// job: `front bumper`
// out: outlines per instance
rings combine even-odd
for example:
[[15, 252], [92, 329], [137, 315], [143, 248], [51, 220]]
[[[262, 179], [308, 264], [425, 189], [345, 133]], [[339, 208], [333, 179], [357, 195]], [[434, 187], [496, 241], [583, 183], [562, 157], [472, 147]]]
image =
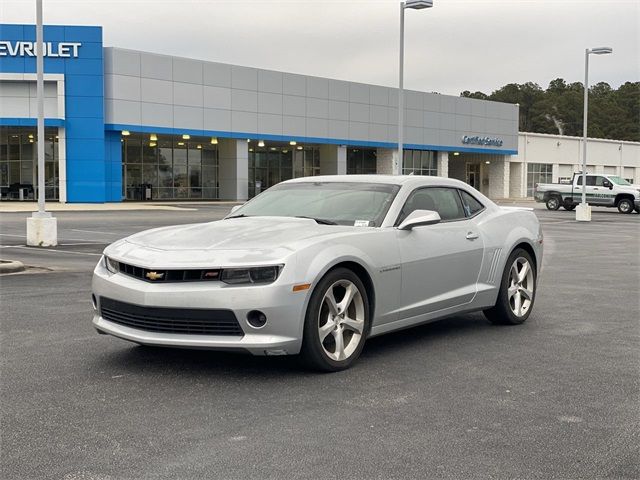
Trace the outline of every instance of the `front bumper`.
[[[112, 274], [105, 269], [100, 261], [94, 272], [92, 288], [97, 303], [93, 318], [93, 324], [101, 332], [144, 345], [148, 345], [235, 351], [245, 351], [255, 355], [279, 355], [299, 353], [301, 347], [306, 300], [309, 291], [293, 292], [292, 285], [280, 278], [274, 284], [242, 286], [224, 284], [220, 282], [190, 282], [155, 284], [136, 279], [121, 273]], [[149, 331], [115, 323], [104, 318], [100, 310], [100, 297], [105, 297], [135, 305], [152, 307], [202, 309], [227, 309], [233, 312], [244, 334], [240, 336], [164, 333]], [[248, 323], [246, 316], [250, 310], [260, 310], [267, 316], [267, 324], [258, 329]]]

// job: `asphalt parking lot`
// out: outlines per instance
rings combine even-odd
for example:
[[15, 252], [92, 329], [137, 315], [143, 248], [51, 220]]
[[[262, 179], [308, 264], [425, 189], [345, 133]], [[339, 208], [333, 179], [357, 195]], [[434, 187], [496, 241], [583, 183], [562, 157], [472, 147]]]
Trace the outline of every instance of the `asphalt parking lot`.
[[1, 437], [1, 479], [50, 479], [332, 478], [559, 479], [640, 479], [640, 368], [640, 242], [640, 215], [622, 215], [613, 210], [597, 210], [590, 224], [575, 223], [575, 212], [536, 210], [545, 232], [545, 257], [534, 312], [525, 325], [513, 327], [490, 326], [480, 314], [467, 315], [369, 340], [360, 360], [350, 371], [321, 375], [302, 370], [295, 357], [254, 357], [214, 352], [143, 348], [112, 337], [97, 335], [91, 324], [90, 282], [92, 269], [105, 245], [125, 235], [155, 226], [213, 220], [226, 214], [228, 205], [195, 205], [191, 211], [57, 212], [60, 247], [48, 251], [25, 247], [24, 214], [0, 214], [0, 255], [35, 267], [24, 273], [0, 276]]

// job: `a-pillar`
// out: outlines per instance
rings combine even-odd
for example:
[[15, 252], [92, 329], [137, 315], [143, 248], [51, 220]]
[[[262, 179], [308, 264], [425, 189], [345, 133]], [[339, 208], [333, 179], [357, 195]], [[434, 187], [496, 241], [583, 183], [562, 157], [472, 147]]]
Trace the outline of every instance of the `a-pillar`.
[[[377, 148], [376, 157], [377, 158], [376, 165], [376, 170], [377, 174], [389, 175], [393, 175], [394, 171], [394, 163], [398, 156], [398, 149]], [[400, 165], [400, 174], [402, 174], [402, 168]]]
[[449, 177], [449, 155], [447, 151], [437, 151], [437, 176], [444, 177]]
[[219, 198], [223, 200], [232, 200], [243, 201], [248, 199], [248, 144], [246, 139], [225, 139], [221, 138], [218, 145], [219, 159]]
[[320, 175], [343, 175], [347, 173], [346, 147], [344, 146], [325, 144], [327, 145], [321, 145], [319, 149], [320, 159]]

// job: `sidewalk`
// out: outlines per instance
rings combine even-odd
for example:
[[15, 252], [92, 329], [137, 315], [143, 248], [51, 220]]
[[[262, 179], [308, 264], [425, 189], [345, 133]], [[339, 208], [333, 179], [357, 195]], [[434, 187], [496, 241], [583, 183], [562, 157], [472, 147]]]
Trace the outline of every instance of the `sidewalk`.
[[[199, 205], [226, 205], [230, 206], [239, 204], [242, 202], [224, 201], [204, 201], [198, 202], [172, 201], [162, 202], [148, 201], [146, 202], [127, 202], [101, 203], [71, 203], [47, 202], [45, 207], [47, 211], [55, 212], [74, 211], [120, 211], [143, 210], [180, 210], [195, 211]], [[2, 201], [0, 204], [0, 213], [10, 213], [33, 212], [38, 211], [38, 206], [37, 202], [31, 201]]]

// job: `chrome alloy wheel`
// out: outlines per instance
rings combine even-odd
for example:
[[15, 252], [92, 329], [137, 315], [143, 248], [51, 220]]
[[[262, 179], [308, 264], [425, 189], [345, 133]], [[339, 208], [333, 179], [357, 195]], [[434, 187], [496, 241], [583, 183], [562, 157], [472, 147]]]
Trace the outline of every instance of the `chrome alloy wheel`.
[[532, 304], [534, 293], [534, 276], [532, 268], [527, 259], [523, 257], [518, 257], [511, 266], [509, 276], [508, 299], [512, 313], [517, 317], [521, 317], [525, 316]]
[[356, 350], [362, 340], [365, 322], [365, 310], [363, 298], [357, 286], [349, 280], [343, 279], [334, 283], [327, 289], [321, 302], [318, 323], [318, 333], [321, 345], [326, 355], [334, 361], [342, 361], [348, 359]]

